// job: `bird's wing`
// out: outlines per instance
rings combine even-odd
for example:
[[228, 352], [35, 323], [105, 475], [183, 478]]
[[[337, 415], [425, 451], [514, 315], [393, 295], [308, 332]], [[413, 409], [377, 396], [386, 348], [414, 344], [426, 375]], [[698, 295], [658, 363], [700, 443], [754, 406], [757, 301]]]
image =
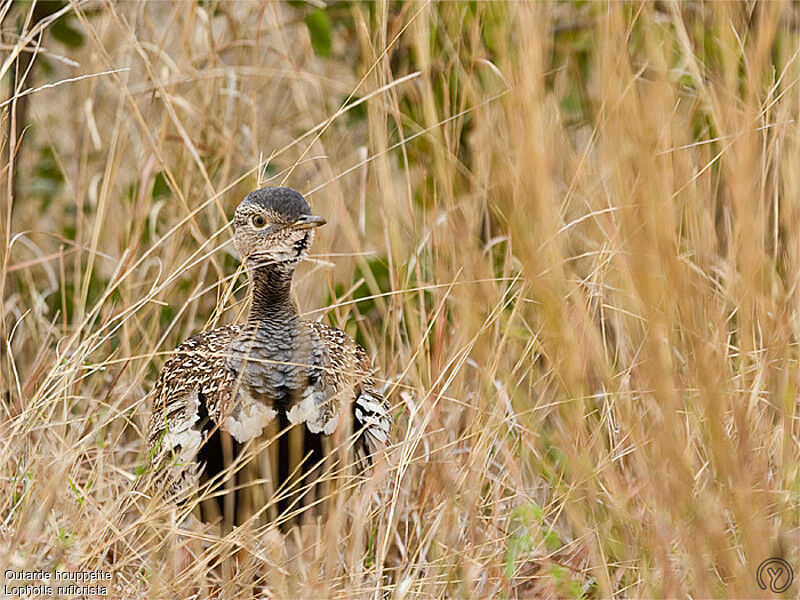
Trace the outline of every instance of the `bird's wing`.
[[331, 353], [316, 329], [309, 326], [303, 350], [300, 354], [304, 356], [302, 370], [307, 376], [296, 398], [291, 400], [286, 415], [289, 422], [293, 424], [305, 423], [310, 433], [330, 435], [338, 427], [341, 398], [334, 381], [330, 376]]
[[193, 336], [182, 343], [163, 367], [153, 392], [152, 414], [148, 428], [148, 441], [149, 457], [157, 474], [165, 474], [169, 480], [170, 489], [175, 493], [194, 483], [197, 475], [196, 454], [209, 432], [225, 412], [236, 386], [236, 377], [225, 365], [225, 352], [230, 341], [238, 332], [241, 326], [230, 326], [216, 329]]
[[305, 420], [311, 432], [332, 433], [336, 428], [340, 411], [349, 409], [352, 413], [356, 438], [356, 449], [359, 459], [369, 462], [369, 458], [389, 441], [392, 420], [382, 392], [373, 381], [371, 361], [362, 347], [340, 330], [318, 322], [308, 322], [319, 344], [318, 355], [322, 362], [316, 368], [316, 377], [311, 379], [311, 384], [304, 394], [304, 400], [309, 408], [317, 408]]

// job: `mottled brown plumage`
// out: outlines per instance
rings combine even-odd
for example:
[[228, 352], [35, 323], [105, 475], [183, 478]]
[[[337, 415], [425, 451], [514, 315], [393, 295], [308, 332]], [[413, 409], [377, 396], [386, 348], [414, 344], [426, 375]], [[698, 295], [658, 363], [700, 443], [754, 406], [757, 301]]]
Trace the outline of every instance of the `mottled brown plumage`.
[[[306, 256], [315, 228], [325, 222], [312, 214], [301, 194], [287, 188], [265, 188], [248, 195], [236, 209], [234, 245], [247, 263], [251, 279], [252, 306], [246, 323], [200, 333], [182, 343], [164, 366], [153, 392], [153, 406], [148, 435], [150, 456], [159, 480], [174, 495], [193, 488], [204, 470], [211, 477], [224, 467], [220, 453], [208, 440], [222, 431], [240, 444], [260, 435], [269, 422], [277, 418], [282, 428], [289, 424], [304, 424], [311, 439], [330, 435], [350, 422], [357, 433], [355, 449], [361, 464], [368, 464], [372, 455], [388, 441], [391, 421], [381, 392], [372, 378], [372, 366], [364, 350], [343, 332], [333, 327], [299, 318], [290, 299], [290, 285], [295, 266]], [[340, 419], [347, 410], [352, 418]]]

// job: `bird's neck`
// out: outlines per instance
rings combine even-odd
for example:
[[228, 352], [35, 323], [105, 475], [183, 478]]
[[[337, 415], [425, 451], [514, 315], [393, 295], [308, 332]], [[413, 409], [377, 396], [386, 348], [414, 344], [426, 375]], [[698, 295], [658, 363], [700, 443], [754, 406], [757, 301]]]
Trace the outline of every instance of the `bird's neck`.
[[286, 263], [272, 263], [259, 265], [247, 264], [251, 277], [251, 306], [249, 320], [254, 321], [278, 319], [295, 316], [296, 312], [292, 304], [290, 295], [294, 266]]

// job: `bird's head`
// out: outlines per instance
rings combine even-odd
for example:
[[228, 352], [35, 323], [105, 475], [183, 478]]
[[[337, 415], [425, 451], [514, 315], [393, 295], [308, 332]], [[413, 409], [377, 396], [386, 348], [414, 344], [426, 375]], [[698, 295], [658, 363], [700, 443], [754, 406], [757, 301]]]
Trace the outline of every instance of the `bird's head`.
[[300, 193], [290, 188], [282, 187], [266, 187], [249, 193], [237, 207], [234, 217], [234, 245], [241, 258], [256, 266], [263, 264], [281, 264], [287, 266], [293, 266], [304, 259], [313, 240], [315, 228], [326, 223], [324, 218], [312, 214], [308, 204]]

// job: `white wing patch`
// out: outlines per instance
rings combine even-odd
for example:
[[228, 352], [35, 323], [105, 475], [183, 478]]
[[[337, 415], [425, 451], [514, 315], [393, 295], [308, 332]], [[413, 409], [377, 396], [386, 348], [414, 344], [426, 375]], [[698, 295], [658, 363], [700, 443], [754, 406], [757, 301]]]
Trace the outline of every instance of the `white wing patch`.
[[196, 391], [189, 396], [183, 418], [171, 419], [161, 445], [173, 452], [180, 447], [179, 458], [191, 458], [200, 446], [203, 438], [201, 432], [193, 427], [199, 423], [199, 399]]
[[354, 413], [358, 426], [364, 428], [364, 433], [373, 450], [378, 444], [382, 445], [387, 443], [389, 436], [391, 426], [391, 422], [389, 414], [385, 406], [381, 400], [364, 389], [355, 401]]
[[202, 432], [197, 427], [199, 423], [199, 397], [195, 390], [188, 398], [183, 417], [171, 420], [161, 442], [163, 451], [167, 452], [170, 457], [168, 472], [175, 491], [179, 491], [188, 486], [196, 479], [196, 471], [194, 460], [203, 440]]
[[289, 408], [286, 414], [290, 423], [295, 424], [305, 423], [307, 428], [311, 433], [330, 435], [337, 429], [339, 421], [336, 390], [325, 373], [324, 366], [329, 365], [329, 358], [324, 344], [316, 332], [311, 329], [312, 338], [311, 347], [312, 353], [311, 368], [308, 374], [308, 383], [299, 400]]
[[330, 404], [332, 400], [328, 398], [325, 389], [321, 389], [313, 385], [308, 385], [304, 391], [300, 402], [291, 407], [287, 414], [288, 421], [295, 425], [305, 422], [308, 429], [311, 433], [321, 433], [329, 435], [335, 431], [338, 425], [338, 414], [333, 412], [333, 408]]
[[277, 413], [274, 409], [255, 399], [242, 387], [239, 391], [236, 404], [229, 415], [225, 417], [221, 424], [221, 429], [230, 433], [240, 444], [260, 435], [266, 425], [276, 417]]

